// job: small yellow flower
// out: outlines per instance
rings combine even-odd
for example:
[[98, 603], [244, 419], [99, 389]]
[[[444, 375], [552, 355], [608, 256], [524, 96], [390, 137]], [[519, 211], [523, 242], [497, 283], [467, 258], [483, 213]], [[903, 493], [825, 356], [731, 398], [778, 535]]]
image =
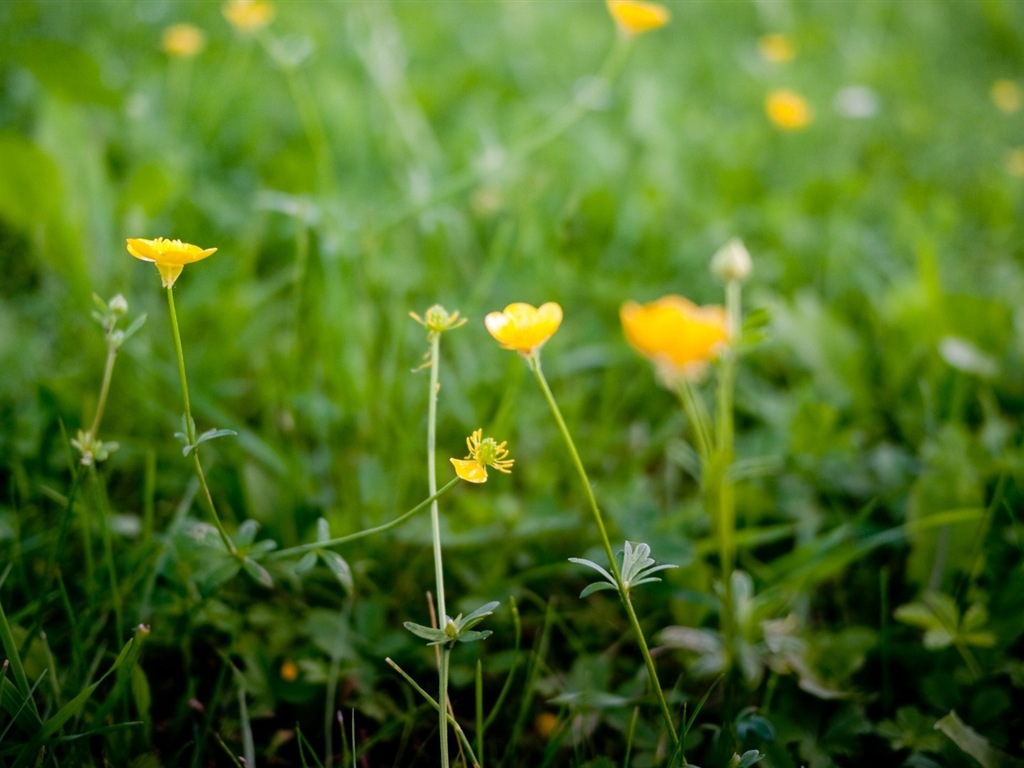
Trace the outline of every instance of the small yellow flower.
[[777, 126], [785, 130], [801, 130], [811, 122], [811, 110], [803, 97], [793, 91], [783, 89], [773, 91], [766, 96], [765, 105], [766, 113], [771, 121]]
[[488, 331], [504, 348], [517, 351], [526, 357], [532, 355], [559, 329], [563, 316], [562, 309], [558, 303], [548, 302], [536, 308], [527, 303], [517, 302], [507, 306], [502, 312], [491, 312], [485, 318], [485, 324]]
[[230, 0], [223, 7], [223, 16], [239, 31], [245, 33], [252, 33], [268, 25], [274, 16], [274, 10], [270, 3], [265, 0]]
[[1005, 113], [1010, 114], [1020, 110], [1024, 100], [1020, 86], [1015, 81], [1007, 79], [999, 79], [992, 84], [990, 91], [990, 96], [992, 101], [996, 107]]
[[163, 286], [170, 289], [182, 271], [184, 266], [205, 258], [216, 252], [218, 248], [203, 249], [195, 245], [184, 243], [179, 240], [170, 240], [163, 238], [149, 239], [131, 238], [127, 240], [127, 251], [136, 258], [155, 264], [161, 276]]
[[289, 683], [294, 682], [298, 679], [299, 673], [299, 668], [292, 660], [285, 660], [280, 666], [279, 673], [282, 680]]
[[639, 0], [606, 0], [609, 12], [622, 33], [629, 37], [664, 26], [670, 21], [670, 13], [666, 7], [656, 3]]
[[487, 467], [491, 467], [501, 472], [509, 474], [514, 463], [514, 459], [508, 459], [507, 441], [497, 443], [492, 437], [482, 438], [482, 429], [477, 429], [467, 440], [467, 445], [469, 452], [465, 459], [450, 459], [458, 476], [465, 481], [473, 483], [484, 483], [487, 479]]
[[762, 36], [758, 41], [758, 49], [762, 59], [771, 63], [785, 63], [795, 58], [796, 52], [795, 48], [789, 37], [781, 33], [773, 33]]
[[173, 56], [184, 58], [189, 58], [198, 54], [205, 47], [205, 35], [198, 27], [187, 23], [178, 23], [165, 29], [162, 38], [162, 47], [165, 52]]
[[725, 310], [718, 306], [699, 307], [687, 299], [677, 295], [669, 295], [645, 305], [627, 301], [621, 308], [620, 316], [627, 341], [639, 352], [649, 358], [655, 364], [664, 383], [672, 387], [681, 380], [696, 380], [729, 342], [728, 322]]

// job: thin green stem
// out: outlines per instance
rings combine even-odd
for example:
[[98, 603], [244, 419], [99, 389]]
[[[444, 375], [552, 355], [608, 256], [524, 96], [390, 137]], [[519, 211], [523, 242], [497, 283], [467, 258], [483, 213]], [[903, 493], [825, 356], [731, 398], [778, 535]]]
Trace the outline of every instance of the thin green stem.
[[[445, 710], [439, 707], [438, 702], [432, 697], [407, 673], [389, 657], [384, 661], [399, 673], [411, 687], [415, 690], [427, 701], [430, 706], [444, 714]], [[472, 766], [477, 767], [481, 765], [465, 733], [455, 718], [451, 714], [447, 714], [447, 720], [454, 730], [469, 758]]]
[[[447, 624], [448, 618], [444, 591], [443, 568], [439, 511], [437, 502], [436, 455], [436, 435], [437, 403], [439, 387], [439, 367], [440, 333], [433, 331], [430, 335], [430, 356], [429, 360], [430, 380], [428, 407], [427, 459], [428, 469], [428, 484], [430, 495], [435, 498], [431, 503], [431, 521], [435, 574], [436, 592], [438, 604], [438, 625], [442, 628]], [[446, 714], [448, 704], [447, 691], [447, 653], [442, 649], [439, 671], [439, 732], [442, 767], [449, 768], [448, 733]]]
[[228, 552], [233, 555], [237, 555], [237, 550], [227, 533], [220, 519], [202, 468], [196, 443], [195, 425], [192, 417], [184, 357], [172, 288], [168, 286], [167, 291], [168, 306], [176, 352], [183, 399], [186, 435], [191, 452], [194, 468], [209, 510], [222, 540]]
[[99, 428], [105, 409], [106, 404], [108, 397], [114, 366], [118, 350], [116, 345], [111, 342], [108, 337], [108, 349], [96, 412], [88, 433], [89, 438], [95, 438], [98, 433]]
[[[715, 447], [706, 480], [705, 498], [716, 507], [722, 588], [722, 608], [721, 625], [726, 646], [727, 664], [731, 667], [736, 658], [736, 631], [732, 587], [732, 576], [735, 566], [736, 540], [736, 510], [735, 487], [729, 473], [734, 457], [734, 398], [736, 367], [735, 347], [728, 347], [722, 356], [719, 372], [716, 404]], [[738, 339], [741, 313], [740, 281], [731, 280], [726, 283], [726, 309], [730, 338]]]
[[306, 544], [272, 552], [266, 555], [266, 559], [277, 559], [310, 551], [328, 548], [389, 530], [396, 527], [429, 505], [433, 503], [460, 482], [459, 478], [455, 477], [435, 493], [397, 518], [381, 525], [325, 541]]
[[99, 511], [103, 551], [106, 569], [108, 573], [110, 593], [114, 611], [116, 639], [119, 644], [124, 642], [123, 632], [124, 628], [122, 604], [116, 570], [110, 526], [110, 511], [107, 497], [94, 464], [89, 466], [90, 476], [96, 499], [96, 507]]
[[663, 719], [672, 738], [673, 748], [679, 742], [672, 715], [663, 691], [641, 626], [631, 601], [628, 587], [623, 581], [590, 481], [575, 444], [541, 368], [539, 357], [536, 351], [526, 357], [529, 362], [564, 440], [586, 493], [617, 587], [646, 666], [651, 684], [656, 694]]

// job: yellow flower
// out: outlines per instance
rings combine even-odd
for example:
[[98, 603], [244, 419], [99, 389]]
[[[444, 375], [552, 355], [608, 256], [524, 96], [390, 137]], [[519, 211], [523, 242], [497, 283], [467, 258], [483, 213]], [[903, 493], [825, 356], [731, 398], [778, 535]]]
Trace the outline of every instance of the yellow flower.
[[491, 334], [504, 348], [517, 351], [526, 356], [531, 355], [543, 345], [559, 328], [563, 315], [560, 305], [553, 302], [546, 303], [538, 308], [526, 303], [517, 302], [507, 306], [502, 312], [491, 312], [485, 318], [485, 326]]
[[279, 672], [281, 679], [287, 682], [295, 682], [299, 676], [299, 668], [292, 660], [285, 660], [280, 667]]
[[1016, 82], [1008, 79], [999, 79], [993, 83], [990, 92], [991, 99], [997, 108], [1005, 113], [1010, 114], [1018, 111], [1021, 107], [1023, 102], [1021, 89]]
[[766, 96], [765, 105], [766, 113], [771, 121], [777, 126], [785, 130], [801, 130], [811, 122], [811, 111], [803, 97], [792, 90], [774, 90]]
[[758, 50], [763, 59], [771, 63], [782, 63], [790, 61], [795, 58], [796, 52], [793, 43], [786, 35], [779, 33], [773, 33], [762, 36], [758, 41]]
[[1018, 147], [1012, 149], [1007, 153], [1005, 166], [1008, 173], [1017, 178], [1024, 178], [1024, 147]]
[[509, 474], [514, 463], [514, 459], [508, 459], [507, 441], [497, 443], [492, 437], [482, 438], [482, 429], [477, 429], [467, 440], [467, 445], [469, 452], [465, 459], [450, 459], [458, 476], [465, 481], [473, 483], [484, 483], [487, 479], [487, 467], [491, 467], [501, 472]]
[[670, 13], [666, 7], [656, 3], [639, 0], [606, 0], [608, 10], [622, 33], [628, 37], [659, 28], [667, 24], [670, 19]]
[[162, 47], [165, 52], [171, 55], [184, 58], [194, 57], [205, 47], [205, 35], [199, 28], [191, 24], [179, 23], [165, 29], [162, 38]]
[[695, 380], [701, 376], [709, 363], [716, 358], [729, 341], [728, 321], [725, 310], [718, 306], [699, 307], [687, 299], [677, 295], [669, 295], [645, 305], [627, 301], [621, 308], [620, 316], [627, 341], [639, 352], [653, 361], [664, 382], [671, 387], [681, 380]]
[[240, 32], [249, 33], [257, 31], [269, 24], [274, 15], [274, 11], [270, 3], [265, 0], [229, 0], [223, 8], [223, 15]]
[[183, 243], [179, 240], [170, 240], [163, 238], [157, 238], [153, 240], [134, 238], [129, 238], [127, 242], [127, 251], [137, 259], [154, 263], [161, 275], [162, 283], [165, 288], [171, 288], [185, 265], [201, 260], [216, 252], [217, 248], [203, 249], [191, 244]]

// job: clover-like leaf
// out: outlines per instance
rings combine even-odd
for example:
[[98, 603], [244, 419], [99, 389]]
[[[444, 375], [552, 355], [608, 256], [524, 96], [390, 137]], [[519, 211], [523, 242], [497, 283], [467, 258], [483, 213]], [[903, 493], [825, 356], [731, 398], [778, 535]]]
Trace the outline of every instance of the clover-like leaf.
[[452, 638], [449, 635], [445, 630], [429, 627], [408, 621], [402, 624], [408, 631], [421, 638], [428, 641], [428, 645], [435, 645], [450, 642]]

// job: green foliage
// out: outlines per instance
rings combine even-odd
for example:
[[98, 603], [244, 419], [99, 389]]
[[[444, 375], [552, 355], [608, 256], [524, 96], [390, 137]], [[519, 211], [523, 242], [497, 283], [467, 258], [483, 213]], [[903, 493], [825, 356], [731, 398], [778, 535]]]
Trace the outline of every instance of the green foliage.
[[[1024, 4], [1007, 0], [972, 3], [677, 3], [667, 27], [622, 43], [602, 3], [279, 3], [268, 27], [245, 35], [225, 21], [220, 3], [9, 1], [0, 8], [0, 764], [186, 766], [221, 764], [404, 765], [429, 763], [437, 740], [438, 709], [383, 661], [388, 658], [419, 682], [435, 675], [435, 644], [454, 645], [449, 676], [460, 763], [470, 742], [483, 765], [773, 765], [1017, 766], [1024, 754], [1024, 569], [1024, 361], [1021, 108], [993, 98], [996, 83], [1024, 88]], [[685, 411], [621, 337], [620, 304], [680, 292], [700, 304], [723, 303], [707, 260], [736, 235], [754, 256], [737, 359], [734, 461], [720, 473], [736, 493], [735, 570], [725, 590], [716, 527], [702, 503], [700, 449]], [[469, 322], [446, 339], [438, 392], [437, 465], [464, 454], [466, 436], [479, 426], [507, 440], [516, 468], [482, 486], [454, 485], [440, 501], [446, 580], [459, 598], [436, 628], [416, 623], [432, 579], [424, 447], [427, 404], [422, 331], [407, 314], [440, 303]], [[636, 646], [578, 482], [526, 365], [488, 338], [483, 314], [518, 300], [562, 303], [564, 324], [544, 348], [544, 367], [615, 541], [625, 541], [620, 566], [652, 653], [681, 741], [673, 753], [646, 664]], [[199, 434], [182, 423], [177, 358], [156, 271], [125, 255], [124, 238], [162, 235], [220, 249], [185, 271], [174, 288]], [[799, 91], [814, 115], [804, 131], [782, 131], [764, 115], [764, 96], [778, 87]], [[191, 59], [161, 50], [163, 31], [184, 21], [202, 31], [206, 45]], [[219, 535], [191, 467], [197, 448], [228, 538]], [[784, 33], [796, 58], [772, 62], [758, 48], [766, 33]], [[693, 389], [711, 402], [716, 371]], [[103, 361], [118, 356], [105, 395]], [[591, 584], [566, 559], [599, 572]]]

